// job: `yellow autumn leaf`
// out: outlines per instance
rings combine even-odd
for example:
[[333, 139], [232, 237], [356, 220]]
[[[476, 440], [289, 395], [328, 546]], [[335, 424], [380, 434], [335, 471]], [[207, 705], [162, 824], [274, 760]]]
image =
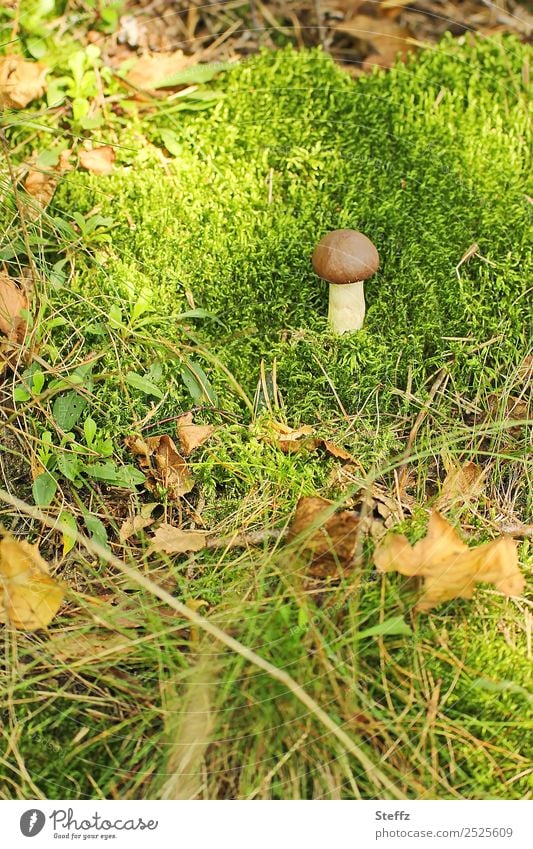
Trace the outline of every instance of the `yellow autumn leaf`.
[[34, 630], [46, 627], [56, 614], [62, 602], [64, 594], [61, 588], [48, 574], [48, 565], [39, 552], [37, 545], [31, 545], [24, 541], [19, 541], [6, 533], [0, 541], [0, 621], [22, 630]]
[[443, 602], [458, 598], [471, 598], [476, 584], [482, 582], [494, 584], [497, 590], [508, 596], [518, 596], [523, 590], [525, 582], [518, 565], [517, 543], [511, 537], [505, 536], [470, 549], [456, 531], [436, 510], [431, 516], [426, 536], [412, 546], [404, 535], [390, 535], [375, 549], [374, 560], [377, 569], [382, 572], [396, 571], [407, 576], [417, 576], [424, 579], [423, 591], [416, 606], [416, 610], [427, 611]]

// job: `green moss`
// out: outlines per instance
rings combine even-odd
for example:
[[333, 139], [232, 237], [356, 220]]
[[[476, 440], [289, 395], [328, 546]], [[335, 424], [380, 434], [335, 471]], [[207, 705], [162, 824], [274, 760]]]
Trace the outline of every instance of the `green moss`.
[[[59, 363], [76, 343], [99, 356], [91, 413], [117, 439], [147, 415], [148, 400], [121, 380], [127, 370], [142, 373], [158, 360], [171, 397], [147, 419], [158, 433], [190, 400], [180, 377], [180, 355], [191, 344], [219, 394], [218, 408], [203, 412], [219, 425], [215, 437], [190, 462], [205, 504], [202, 519], [217, 530], [283, 526], [299, 494], [339, 494], [330, 472], [339, 465], [320, 452], [286, 455], [260, 439], [240, 396], [216, 358], [253, 399], [262, 363], [271, 372], [274, 358], [287, 421], [313, 423], [319, 432], [349, 446], [364, 468], [387, 468], [402, 451], [438, 369], [445, 366], [450, 380], [434, 400], [414, 447], [421, 501], [405, 528], [414, 540], [426, 532], [428, 495], [439, 487], [433, 460], [445, 444], [450, 456], [499, 453], [487, 475], [501, 475], [506, 499], [524, 473], [521, 441], [497, 421], [492, 444], [462, 420], [462, 411], [485, 409], [489, 391], [511, 392], [531, 332], [525, 289], [531, 262], [527, 225], [527, 116], [521, 70], [527, 48], [512, 40], [485, 40], [461, 47], [448, 38], [441, 47], [389, 72], [353, 81], [320, 51], [265, 53], [238, 66], [218, 84], [226, 95], [212, 112], [185, 118], [163, 110], [122, 137], [115, 174], [105, 178], [69, 173], [55, 200], [57, 213], [88, 212], [98, 203], [102, 215], [113, 217], [112, 243], [97, 243], [95, 256], [79, 259], [73, 286], [51, 294], [48, 309], [67, 313], [69, 324], [54, 328], [41, 355]], [[472, 602], [456, 602], [412, 622], [413, 635], [357, 642], [357, 629], [409, 611], [411, 595], [397, 575], [377, 580], [368, 561], [357, 592], [351, 575], [343, 585], [305, 586], [293, 551], [201, 552], [184, 563], [179, 557], [162, 577], [181, 597], [208, 600], [213, 621], [295, 677], [347, 732], [359, 741], [409, 795], [519, 798], [528, 792], [523, 751], [526, 668], [524, 618], [514, 603], [481, 589]], [[100, 794], [130, 799], [155, 792], [166, 764], [163, 694], [169, 686], [179, 692], [194, 661], [194, 639], [137, 589], [134, 610], [141, 610], [139, 659], [91, 660], [82, 666], [87, 683], [105, 694], [105, 710], [94, 711], [94, 730], [65, 758], [64, 785], [28, 739], [23, 752], [51, 798]], [[277, 798], [372, 797], [381, 792], [302, 706], [268, 676], [213, 646], [215, 743], [206, 752], [208, 794], [213, 798], [260, 794]], [[340, 227], [361, 228], [379, 247], [383, 266], [367, 287], [367, 319], [362, 332], [337, 339], [326, 330], [327, 291], [311, 272], [310, 253], [323, 231]], [[65, 678], [63, 693], [70, 710], [64, 737], [76, 738], [76, 725], [88, 721], [78, 706], [77, 678]], [[182, 155], [166, 162], [141, 134], [156, 144], [162, 127], [172, 127], [182, 142]], [[59, 701], [44, 711], [37, 731], [45, 740], [56, 732]], [[17, 675], [13, 697], [24, 721], [26, 677]], [[41, 644], [35, 651], [35, 669], [54, 665]], [[475, 241], [481, 253], [455, 271], [461, 257]], [[191, 299], [212, 317], [185, 317]], [[109, 325], [109, 312], [118, 306], [125, 321], [121, 328]], [[142, 292], [149, 305], [138, 319], [132, 317]], [[130, 619], [131, 595], [121, 600]], [[112, 593], [121, 592], [112, 573]]]
[[[146, 131], [154, 136], [166, 124], [179, 134], [183, 146], [181, 156], [164, 164], [148, 148], [134, 158], [125, 144], [129, 164], [107, 179], [75, 174], [65, 183], [59, 199], [62, 209], [91, 209], [97, 192], [104, 214], [115, 218], [112, 247], [99, 273], [79, 280], [82, 292], [98, 292], [102, 305], [113, 302], [121, 288], [147, 278], [156, 294], [157, 314], [164, 319], [188, 309], [185, 291], [191, 292], [197, 306], [215, 315], [223, 325], [207, 320], [197, 321], [197, 339], [220, 357], [250, 394], [254, 391], [262, 357], [268, 365], [277, 357], [279, 384], [291, 413], [303, 419], [336, 406], [319, 360], [351, 413], [376, 386], [402, 387], [409, 370], [417, 387], [445, 361], [453, 372], [459, 389], [471, 391], [482, 369], [509, 368], [526, 342], [529, 321], [524, 290], [530, 259], [527, 225], [527, 116], [520, 74], [525, 49], [514, 41], [482, 42], [463, 48], [446, 39], [440, 50], [426, 51], [417, 62], [353, 82], [320, 51], [265, 53], [232, 70], [224, 82], [225, 97], [213, 112], [179, 122], [162, 112]], [[324, 230], [346, 226], [364, 230], [380, 248], [382, 270], [366, 285], [368, 310], [364, 332], [335, 340], [326, 332], [327, 287], [313, 276], [308, 257]], [[471, 351], [496, 335], [502, 339], [483, 361]], [[476, 241], [481, 256], [455, 270], [464, 252]], [[381, 405], [396, 408], [386, 390]], [[168, 331], [179, 339], [179, 324]]]

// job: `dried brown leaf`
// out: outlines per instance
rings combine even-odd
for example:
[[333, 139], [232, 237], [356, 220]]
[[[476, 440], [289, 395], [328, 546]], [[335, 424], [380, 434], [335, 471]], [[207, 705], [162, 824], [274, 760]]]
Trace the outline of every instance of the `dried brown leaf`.
[[471, 598], [477, 582], [493, 583], [499, 591], [508, 596], [519, 595], [524, 589], [524, 579], [519, 570], [516, 542], [507, 535], [472, 549], [464, 543], [455, 530], [436, 510], [431, 514], [427, 535], [412, 546], [404, 535], [389, 535], [375, 551], [374, 562], [380, 572], [397, 571], [406, 576], [418, 576], [424, 578], [424, 588], [416, 606], [419, 611], [427, 611], [443, 602], [458, 598]]
[[87, 633], [79, 632], [70, 632], [55, 634], [44, 644], [43, 648], [49, 651], [55, 659], [65, 662], [81, 659], [90, 662], [99, 655], [103, 654], [108, 659], [110, 654], [120, 654], [131, 651], [136, 648], [135, 644], [125, 636], [111, 633], [107, 630], [101, 630]]
[[79, 163], [82, 168], [97, 175], [107, 175], [111, 173], [116, 156], [114, 148], [108, 145], [87, 149], [79, 150]]
[[332, 503], [334, 503], [320, 497], [304, 497], [299, 500], [293, 522], [289, 530], [288, 539], [292, 540], [302, 535], [302, 549], [312, 556], [308, 571], [311, 576], [321, 578], [331, 576], [338, 576], [351, 568], [357, 545], [357, 530], [359, 518], [355, 511], [343, 510], [328, 516]]
[[193, 414], [189, 412], [177, 418], [177, 432], [183, 453], [187, 456], [209, 439], [214, 432], [214, 428], [209, 425], [198, 425], [193, 423]]
[[12, 278], [4, 271], [0, 270], [0, 333], [5, 334], [10, 341], [21, 340], [24, 335], [25, 329], [25, 323], [22, 318], [21, 312], [28, 307], [26, 295], [19, 289]]
[[46, 80], [47, 68], [40, 62], [27, 61], [19, 56], [0, 57], [0, 108], [11, 109], [23, 109], [32, 101], [42, 97], [46, 89]]
[[129, 449], [138, 459], [139, 465], [147, 473], [146, 485], [149, 490], [157, 493], [158, 489], [163, 488], [171, 500], [178, 501], [184, 495], [191, 491], [194, 486], [194, 480], [185, 460], [178, 451], [172, 439], [167, 435], [161, 435], [144, 440], [136, 436], [126, 438], [126, 444]]
[[345, 449], [328, 440], [322, 440], [322, 446], [329, 455], [337, 459], [357, 465], [358, 461], [354, 458], [352, 454]]
[[311, 426], [304, 425], [296, 429], [293, 429], [286, 426], [283, 432], [279, 433], [275, 438], [275, 443], [282, 452], [288, 454], [297, 453], [303, 450], [315, 450], [318, 444], [318, 440], [313, 436], [314, 432]]
[[453, 503], [461, 502], [465, 503], [475, 498], [479, 497], [483, 490], [483, 483], [484, 471], [476, 464], [468, 460], [460, 466], [452, 464], [448, 465], [447, 470], [447, 474], [442, 486], [440, 495], [437, 501], [437, 506], [440, 510]]
[[182, 530], [173, 526], [168, 523], [163, 523], [157, 528], [151, 541], [150, 551], [161, 552], [169, 554], [175, 554], [198, 551], [204, 548], [206, 544], [206, 532]]
[[364, 70], [369, 70], [374, 65], [389, 67], [393, 65], [397, 59], [403, 57], [408, 52], [413, 50], [414, 46], [409, 42], [410, 34], [405, 27], [393, 19], [384, 17], [376, 18], [362, 14], [358, 14], [349, 19], [333, 24], [336, 30], [371, 45], [374, 49], [366, 58], [363, 64]]
[[45, 209], [52, 198], [63, 173], [73, 168], [69, 161], [72, 150], [68, 149], [61, 152], [57, 165], [53, 168], [45, 170], [39, 168], [35, 166], [31, 167], [24, 182], [24, 187], [28, 193], [35, 201], [41, 209]]
[[155, 88], [167, 79], [192, 63], [191, 58], [185, 56], [182, 50], [178, 50], [171, 52], [147, 53], [140, 57], [126, 75], [126, 80], [132, 85], [139, 89], [148, 90]]
[[54, 617], [62, 602], [64, 595], [62, 590], [48, 573], [48, 565], [39, 552], [37, 545], [31, 545], [24, 541], [19, 541], [6, 533], [0, 541], [0, 621], [19, 629], [32, 630], [46, 627]]
[[125, 541], [147, 527], [151, 526], [156, 521], [153, 518], [141, 515], [137, 515], [132, 518], [127, 519], [122, 525], [119, 532], [119, 538], [121, 541]]
[[303, 450], [312, 451], [323, 448], [331, 457], [356, 464], [357, 460], [348, 451], [329, 440], [317, 437], [313, 427], [309, 425], [303, 425], [294, 429], [283, 423], [271, 420], [268, 424], [268, 433], [262, 438], [271, 444], [275, 444], [283, 453], [297, 453]]

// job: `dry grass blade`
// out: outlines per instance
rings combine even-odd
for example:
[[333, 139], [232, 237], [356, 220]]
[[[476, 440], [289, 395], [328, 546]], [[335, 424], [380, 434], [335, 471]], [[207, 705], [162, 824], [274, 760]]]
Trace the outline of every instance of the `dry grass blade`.
[[[140, 573], [137, 567], [130, 566], [111, 554], [107, 548], [80, 534], [77, 541], [88, 551], [113, 566], [129, 579], [163, 601], [186, 620], [230, 649], [286, 687], [287, 690], [305, 706], [312, 716], [327, 729], [358, 762], [365, 771], [369, 779], [378, 787], [386, 791], [391, 798], [398, 799], [406, 798], [404, 792], [372, 760], [360, 745], [354, 741], [304, 689], [301, 685], [284, 670], [277, 667], [231, 636], [209, 620], [196, 612]], [[0, 488], [0, 500], [21, 512], [36, 519], [48, 527], [67, 533], [69, 529], [5, 490]]]
[[209, 744], [214, 725], [212, 707], [216, 677], [212, 658], [216, 655], [210, 641], [205, 637], [200, 641], [196, 663], [192, 668], [184, 694], [178, 694], [175, 690], [169, 694], [170, 683], [164, 694], [164, 698], [167, 715], [165, 726], [168, 756], [165, 766], [165, 773], [168, 777], [158, 794], [158, 798], [167, 799], [191, 800], [200, 798], [202, 792], [204, 756]]

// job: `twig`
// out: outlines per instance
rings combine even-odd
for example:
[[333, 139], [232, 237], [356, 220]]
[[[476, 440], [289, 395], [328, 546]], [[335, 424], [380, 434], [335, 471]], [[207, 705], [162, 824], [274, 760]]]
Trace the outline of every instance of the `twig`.
[[207, 538], [205, 548], [211, 550], [254, 547], [260, 545], [266, 541], [277, 541], [285, 537], [288, 532], [286, 529], [273, 529], [267, 530], [265, 529], [254, 532], [234, 535], [229, 535], [218, 538]]

